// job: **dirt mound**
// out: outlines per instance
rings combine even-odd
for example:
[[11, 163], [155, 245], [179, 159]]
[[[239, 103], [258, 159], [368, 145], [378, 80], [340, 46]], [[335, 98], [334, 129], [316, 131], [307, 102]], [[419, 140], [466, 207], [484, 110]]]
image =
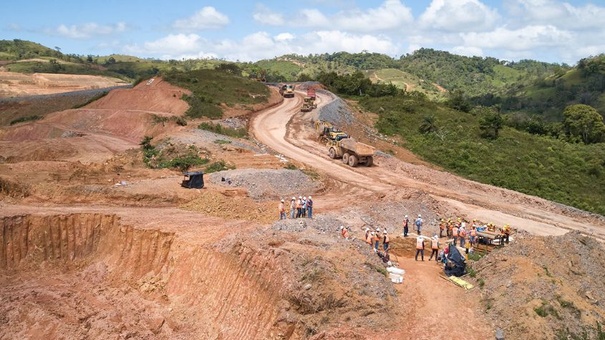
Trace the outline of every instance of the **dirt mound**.
[[605, 318], [605, 311], [601, 306], [605, 299], [605, 256], [603, 244], [590, 237], [574, 231], [561, 236], [545, 237], [518, 234], [514, 243], [507, 247], [493, 251], [471, 266], [476, 273], [476, 282], [481, 289], [481, 296], [486, 312], [497, 326], [503, 329], [507, 338], [581, 338], [585, 336], [590, 339], [603, 337], [603, 333], [597, 334], [598, 322], [602, 325]]
[[187, 103], [182, 100], [183, 95], [189, 95], [189, 91], [172, 85], [159, 78], [140, 83], [132, 89], [117, 89], [100, 99], [86, 106], [87, 109], [119, 110], [138, 111], [143, 111], [165, 116], [174, 115], [182, 115], [189, 107]]

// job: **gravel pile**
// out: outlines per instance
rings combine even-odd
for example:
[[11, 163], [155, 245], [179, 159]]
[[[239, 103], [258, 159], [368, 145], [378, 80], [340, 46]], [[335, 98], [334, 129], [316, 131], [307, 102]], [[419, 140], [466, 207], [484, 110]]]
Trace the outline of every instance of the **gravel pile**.
[[321, 187], [320, 183], [314, 181], [300, 170], [289, 170], [285, 169], [273, 170], [237, 169], [232, 170], [217, 172], [208, 175], [208, 180], [212, 183], [223, 186], [240, 187], [247, 188], [250, 198], [261, 200], [266, 200], [283, 198], [289, 202], [290, 197], [306, 196], [310, 195]]
[[354, 122], [354, 118], [345, 101], [339, 98], [335, 98], [334, 100], [324, 106], [321, 107], [319, 111], [319, 120], [326, 121], [339, 126], [352, 124]]
[[340, 226], [347, 225], [344, 221], [330, 216], [322, 215], [314, 215], [313, 219], [305, 218], [279, 220], [273, 224], [272, 228], [276, 230], [294, 232], [300, 232], [309, 228], [311, 228], [321, 233], [327, 233], [337, 235]]

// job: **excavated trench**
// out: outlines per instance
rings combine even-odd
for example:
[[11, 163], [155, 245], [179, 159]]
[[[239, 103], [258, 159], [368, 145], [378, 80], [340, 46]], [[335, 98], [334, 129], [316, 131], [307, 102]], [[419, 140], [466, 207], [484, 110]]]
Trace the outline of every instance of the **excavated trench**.
[[190, 244], [173, 233], [147, 229], [138, 229], [122, 224], [118, 216], [90, 213], [46, 216], [30, 215], [4, 217], [0, 228], [0, 316], [2, 332], [7, 338], [218, 338], [240, 339], [263, 337], [271, 333], [276, 321], [278, 299], [283, 282], [273, 273], [274, 259], [249, 251], [242, 251], [235, 254], [222, 253], [205, 246]]

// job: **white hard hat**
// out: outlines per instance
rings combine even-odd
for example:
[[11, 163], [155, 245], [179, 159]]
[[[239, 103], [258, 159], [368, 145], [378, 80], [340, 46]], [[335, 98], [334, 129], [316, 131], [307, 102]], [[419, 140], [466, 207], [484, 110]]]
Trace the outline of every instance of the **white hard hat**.
[[307, 198], [311, 199], [313, 197], [310, 196]]
[[408, 218], [408, 215], [405, 215], [405, 218]]
[[421, 217], [421, 214], [418, 214], [418, 217]]
[[293, 197], [292, 196], [292, 200], [295, 200], [297, 198]]
[[302, 196], [299, 196], [299, 198], [302, 198]]
[[284, 199], [281, 199], [281, 202], [284, 202]]
[[305, 197], [302, 198], [305, 199], [306, 199], [306, 195]]

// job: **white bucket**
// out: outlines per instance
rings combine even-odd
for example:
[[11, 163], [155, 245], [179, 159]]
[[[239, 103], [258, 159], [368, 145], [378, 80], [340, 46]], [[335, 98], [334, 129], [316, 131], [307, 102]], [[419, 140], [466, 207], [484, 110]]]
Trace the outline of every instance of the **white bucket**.
[[405, 270], [391, 266], [392, 267], [387, 267], [387, 271], [389, 275], [390, 280], [394, 283], [402, 283]]
[[392, 266], [386, 268], [387, 272], [401, 275], [402, 277], [405, 272], [405, 270]]
[[393, 273], [389, 273], [389, 279], [394, 283], [402, 283], [403, 281], [403, 276], [398, 274]]

